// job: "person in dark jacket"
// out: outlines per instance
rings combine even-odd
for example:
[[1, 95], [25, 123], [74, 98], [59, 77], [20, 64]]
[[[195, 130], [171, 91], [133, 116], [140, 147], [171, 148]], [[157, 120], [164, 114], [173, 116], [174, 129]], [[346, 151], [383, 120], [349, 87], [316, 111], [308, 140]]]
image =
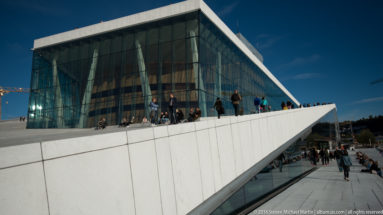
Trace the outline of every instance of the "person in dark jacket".
[[96, 130], [103, 129], [105, 129], [107, 125], [107, 122], [105, 117], [102, 117], [98, 122]]
[[284, 101], [282, 101], [281, 105], [281, 109], [284, 110], [286, 109], [286, 105]]
[[325, 165], [325, 153], [323, 148], [322, 147], [319, 153], [319, 155], [321, 159], [322, 165]]
[[195, 115], [194, 108], [190, 108], [189, 115], [187, 120], [189, 121], [187, 122], [193, 122], [195, 118]]
[[231, 96], [231, 100], [234, 108], [235, 114], [235, 116], [238, 116], [239, 112], [239, 104], [241, 100], [241, 97], [239, 93], [238, 94], [238, 90], [235, 90], [233, 95]]
[[343, 169], [341, 165], [342, 152], [340, 151], [338, 147], [336, 147], [336, 150], [334, 152], [334, 156], [337, 162], [337, 165], [340, 173], [341, 171], [342, 173]]
[[260, 113], [260, 110], [261, 100], [257, 95], [254, 100], [254, 104], [256, 109], [255, 113]]
[[348, 154], [347, 150], [342, 147], [342, 150], [341, 151], [342, 155], [341, 164], [344, 171], [344, 179], [347, 181], [349, 181], [349, 176], [350, 166], [352, 165], [351, 160], [348, 155]]
[[285, 160], [285, 156], [284, 153], [281, 153], [278, 157], [277, 159], [279, 163], [279, 168], [280, 172], [282, 172], [283, 162]]
[[195, 110], [194, 117], [194, 121], [196, 121], [198, 119], [202, 116], [202, 113], [199, 107], [198, 106]]
[[317, 152], [315, 148], [312, 148], [310, 152], [310, 156], [312, 164], [316, 166], [317, 162], [318, 153]]
[[292, 103], [288, 100], [286, 103], [286, 105], [288, 109], [292, 109]]
[[181, 109], [176, 109], [176, 117], [177, 123], [183, 122], [181, 121], [184, 120], [184, 115]]
[[176, 111], [175, 113], [176, 108], [177, 100], [173, 93], [170, 93], [169, 104], [169, 108], [170, 120], [171, 124], [176, 124]]
[[222, 103], [222, 102], [218, 96], [215, 103], [214, 102], [214, 107], [216, 110], [218, 115], [218, 119], [220, 119], [220, 117], [223, 113], [224, 115], [224, 109]]

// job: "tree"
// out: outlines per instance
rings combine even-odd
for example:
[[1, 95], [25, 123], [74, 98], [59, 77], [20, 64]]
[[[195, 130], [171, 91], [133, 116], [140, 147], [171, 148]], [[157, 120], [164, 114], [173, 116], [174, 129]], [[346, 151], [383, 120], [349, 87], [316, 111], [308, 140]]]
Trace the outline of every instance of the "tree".
[[368, 129], [364, 129], [359, 133], [361, 134], [356, 135], [356, 138], [359, 143], [363, 145], [370, 145], [370, 143], [373, 144], [377, 143], [376, 142], [374, 134]]

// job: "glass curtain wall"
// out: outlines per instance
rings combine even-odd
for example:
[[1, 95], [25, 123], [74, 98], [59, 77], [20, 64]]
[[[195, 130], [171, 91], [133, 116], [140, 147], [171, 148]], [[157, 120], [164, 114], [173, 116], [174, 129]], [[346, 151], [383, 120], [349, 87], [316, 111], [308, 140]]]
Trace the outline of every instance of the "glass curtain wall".
[[254, 111], [253, 100], [255, 96], [265, 96], [271, 106], [272, 110], [278, 110], [282, 101], [286, 101], [290, 99], [200, 11], [192, 13], [116, 31], [34, 50], [31, 83], [31, 91], [28, 112], [28, 128], [39, 128], [94, 127], [101, 118], [105, 117], [109, 126], [119, 124], [122, 118], [132, 119], [134, 117], [138, 123], [144, 116], [149, 117], [149, 104], [152, 98], [156, 98], [160, 106], [160, 112], [168, 111], [168, 103], [170, 91], [174, 93], [178, 101], [177, 107], [187, 116], [190, 108], [201, 107], [202, 116], [213, 116], [217, 114], [212, 108], [216, 97], [221, 97], [228, 116], [234, 113], [230, 101], [230, 97], [234, 90], [238, 89], [243, 99], [241, 103], [242, 114], [248, 114]]
[[149, 110], [148, 106], [152, 98], [156, 98], [160, 106], [160, 111], [168, 111], [169, 92], [173, 92], [178, 101], [178, 107], [185, 113], [189, 113], [189, 108], [198, 106], [198, 59], [199, 11], [189, 14], [113, 32], [39, 49], [34, 50], [33, 59], [31, 85], [28, 113], [28, 128], [42, 128], [91, 127], [95, 126], [100, 118], [105, 117], [109, 125], [114, 125], [119, 123], [123, 117], [140, 120], [145, 116], [149, 118]]
[[233, 114], [234, 112], [230, 98], [236, 88], [239, 92], [242, 97], [242, 101], [239, 107], [243, 110], [243, 114], [248, 114], [254, 112], [255, 108], [253, 103], [255, 96], [261, 97], [265, 96], [271, 106], [271, 110], [280, 110], [282, 101], [292, 100], [286, 94], [271, 81], [259, 67], [255, 64], [225, 35], [202, 13], [200, 15], [200, 60], [199, 58], [201, 80], [199, 88], [200, 107], [206, 106], [207, 112], [206, 116], [212, 116], [216, 114], [211, 108], [214, 104], [217, 97], [220, 97], [223, 102], [227, 114]]

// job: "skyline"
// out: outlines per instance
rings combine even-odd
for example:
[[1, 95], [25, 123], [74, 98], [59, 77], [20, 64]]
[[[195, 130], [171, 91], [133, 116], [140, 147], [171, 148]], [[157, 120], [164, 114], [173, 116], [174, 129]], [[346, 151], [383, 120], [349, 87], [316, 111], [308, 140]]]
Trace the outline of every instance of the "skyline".
[[[383, 115], [383, 85], [382, 81], [383, 73], [383, 64], [380, 60], [383, 47], [383, 31], [380, 27], [383, 23], [383, 3], [372, 1], [342, 1], [338, 2], [324, 1], [291, 1], [287, 2], [281, 1], [227, 1], [205, 0], [208, 4], [234, 33], [241, 32], [260, 52], [263, 56], [265, 65], [294, 96], [300, 103], [333, 102], [337, 105], [339, 120], [354, 120], [371, 115]], [[167, 5], [174, 2], [162, 0], [160, 1], [143, 1], [132, 4], [120, 0], [118, 7], [109, 3], [102, 1], [90, 5], [85, 2], [77, 3], [70, 1], [64, 3], [57, 1], [47, 3], [38, 1], [4, 1], [0, 3], [2, 15], [1, 23], [4, 29], [10, 29], [2, 34], [0, 58], [1, 56], [3, 67], [1, 74], [0, 86], [9, 87], [29, 87], [31, 72], [32, 53], [29, 49], [34, 45], [32, 40], [104, 21], [110, 20]], [[26, 114], [28, 99], [27, 95], [13, 93], [3, 97], [3, 119], [13, 118]], [[84, 8], [88, 8], [87, 14], [82, 13]], [[10, 17], [19, 17], [14, 20]]]

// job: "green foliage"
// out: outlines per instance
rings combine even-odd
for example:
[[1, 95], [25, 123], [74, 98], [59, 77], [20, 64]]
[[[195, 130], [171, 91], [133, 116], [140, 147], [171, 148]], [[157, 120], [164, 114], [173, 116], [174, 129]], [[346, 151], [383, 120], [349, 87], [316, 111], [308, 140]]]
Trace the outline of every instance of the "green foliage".
[[371, 140], [371, 144], [375, 144], [376, 142], [374, 134], [368, 129], [365, 129], [361, 131], [360, 134], [356, 135], [356, 138], [359, 143], [363, 145], [369, 145]]

